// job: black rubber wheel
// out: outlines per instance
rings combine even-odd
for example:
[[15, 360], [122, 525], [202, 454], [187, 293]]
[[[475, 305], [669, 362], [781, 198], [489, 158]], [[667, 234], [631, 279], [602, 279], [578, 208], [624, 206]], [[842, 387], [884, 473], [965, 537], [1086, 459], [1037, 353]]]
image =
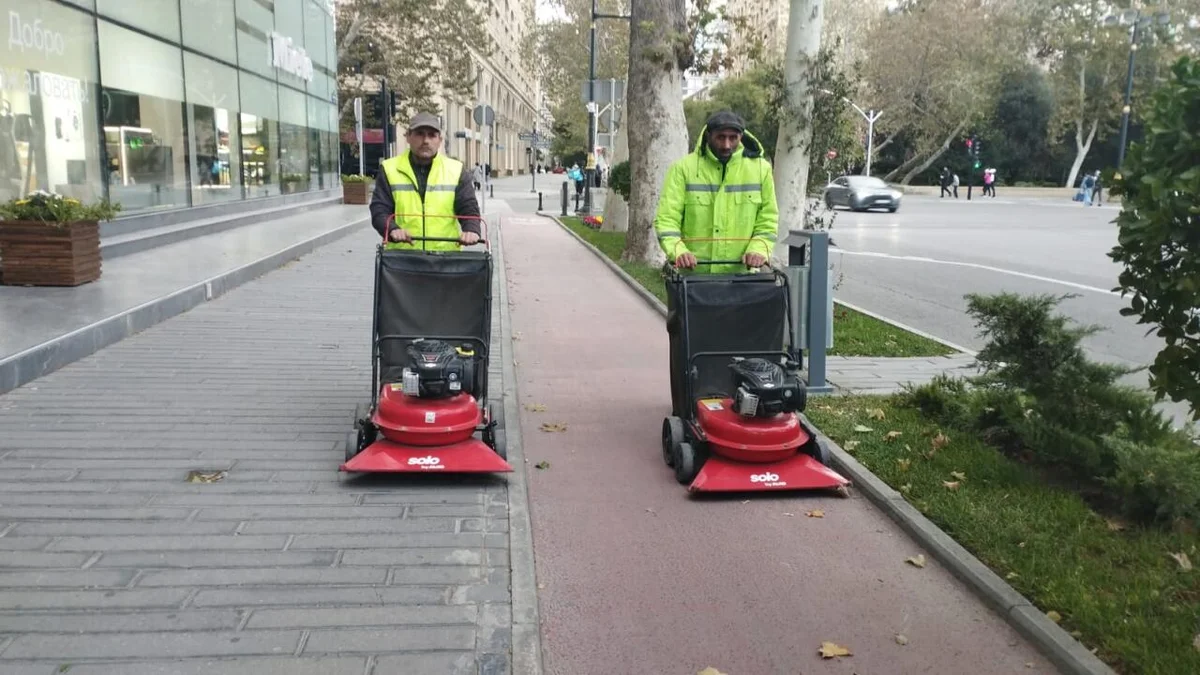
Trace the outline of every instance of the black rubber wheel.
[[360, 449], [359, 444], [360, 436], [361, 432], [357, 430], [348, 433], [345, 442], [345, 461], [349, 461], [357, 455]]
[[686, 485], [690, 484], [695, 478], [698, 472], [696, 452], [690, 443], [684, 442], [679, 444], [675, 454], [675, 463], [673, 467], [676, 479], [680, 483]]
[[896, 213], [899, 207], [892, 207], [888, 209], [889, 214], [890, 213]]
[[802, 448], [804, 453], [809, 455], [825, 466], [829, 466], [831, 461], [830, 452], [826, 444], [820, 441], [816, 436], [812, 436], [807, 444]]
[[674, 460], [679, 444], [684, 443], [684, 429], [682, 419], [672, 416], [664, 419], [661, 438], [663, 459], [668, 467], [674, 467]]
[[500, 458], [507, 460], [506, 436], [502, 433], [498, 434], [494, 434], [492, 448]]

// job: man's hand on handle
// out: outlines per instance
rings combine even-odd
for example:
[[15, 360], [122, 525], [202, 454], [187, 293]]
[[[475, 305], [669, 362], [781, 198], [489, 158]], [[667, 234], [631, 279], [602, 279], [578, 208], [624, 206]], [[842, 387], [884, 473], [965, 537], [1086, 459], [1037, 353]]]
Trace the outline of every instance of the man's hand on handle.
[[410, 243], [412, 240], [412, 236], [407, 230], [398, 227], [390, 231], [388, 237], [391, 241], [395, 242]]
[[470, 232], [463, 232], [460, 240], [463, 244], [469, 246], [478, 243], [480, 240], [480, 236], [478, 233]]
[[756, 268], [763, 266], [767, 261], [767, 257], [759, 253], [747, 253], [743, 256], [742, 260], [747, 267]]
[[696, 267], [697, 263], [697, 259], [692, 252], [684, 252], [676, 257], [675, 263], [675, 267], [685, 269], [691, 269]]

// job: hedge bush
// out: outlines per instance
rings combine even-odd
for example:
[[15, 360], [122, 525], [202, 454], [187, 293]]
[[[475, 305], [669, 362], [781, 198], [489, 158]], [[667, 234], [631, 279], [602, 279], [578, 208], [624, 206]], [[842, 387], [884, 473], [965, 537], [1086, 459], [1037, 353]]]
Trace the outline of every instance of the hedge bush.
[[1094, 362], [1087, 357], [1080, 342], [1098, 329], [1069, 325], [1069, 318], [1051, 313], [1061, 300], [1071, 296], [1021, 296], [1005, 293], [991, 296], [968, 295], [969, 310], [988, 341], [976, 359], [983, 373], [969, 378], [939, 378], [928, 385], [912, 388], [900, 397], [903, 404], [915, 407], [946, 426], [969, 430], [1002, 451], [1043, 467], [1049, 476], [1072, 485], [1095, 505], [1144, 522], [1200, 525], [1200, 449], [1186, 433], [1176, 430], [1154, 407], [1154, 396], [1118, 382], [1133, 369]]

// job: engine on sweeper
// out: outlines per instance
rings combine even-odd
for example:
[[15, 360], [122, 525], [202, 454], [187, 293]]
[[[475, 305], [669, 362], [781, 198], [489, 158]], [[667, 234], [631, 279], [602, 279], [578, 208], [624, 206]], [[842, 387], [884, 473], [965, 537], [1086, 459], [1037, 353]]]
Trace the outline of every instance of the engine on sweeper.
[[479, 359], [471, 345], [458, 345], [442, 340], [418, 339], [407, 346], [406, 351], [410, 363], [402, 370], [401, 388], [404, 395], [426, 399], [441, 399], [475, 391], [476, 375]]
[[769, 418], [781, 414], [803, 411], [806, 403], [806, 390], [797, 369], [786, 369], [780, 364], [761, 358], [735, 358], [730, 365], [735, 378], [734, 410], [740, 415], [749, 418]]

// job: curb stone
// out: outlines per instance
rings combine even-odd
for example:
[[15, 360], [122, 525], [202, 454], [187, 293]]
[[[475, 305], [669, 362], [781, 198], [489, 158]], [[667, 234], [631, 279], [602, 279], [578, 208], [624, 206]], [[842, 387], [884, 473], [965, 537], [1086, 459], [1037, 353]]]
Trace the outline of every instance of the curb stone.
[[219, 297], [235, 288], [258, 278], [351, 233], [369, 221], [369, 216], [356, 218], [320, 234], [254, 261], [203, 280], [24, 350], [0, 360], [0, 394], [16, 389], [125, 339]]
[[[1065, 673], [1072, 675], [1116, 675], [1115, 671], [1059, 626], [1048, 619], [1043, 612], [906, 501], [903, 496], [871, 472], [803, 416], [806, 424], [817, 433], [818, 442], [824, 443], [830, 450], [833, 467], [846, 475], [873, 504], [900, 525], [902, 529], [1025, 637]], [[582, 244], [613, 270], [662, 316], [666, 317], [667, 307], [598, 249], [570, 229], [554, 216], [539, 214], [551, 220]]]
[[502, 227], [497, 226], [490, 234], [500, 255], [494, 256], [499, 289], [503, 394], [503, 434], [508, 461], [515, 467], [508, 480], [510, 583], [512, 618], [512, 655], [511, 672], [516, 675], [542, 675], [543, 670], [535, 564], [526, 472], [528, 467], [523, 454], [518, 386], [515, 372], [511, 318], [508, 302], [507, 273], [503, 255], [503, 240]]

